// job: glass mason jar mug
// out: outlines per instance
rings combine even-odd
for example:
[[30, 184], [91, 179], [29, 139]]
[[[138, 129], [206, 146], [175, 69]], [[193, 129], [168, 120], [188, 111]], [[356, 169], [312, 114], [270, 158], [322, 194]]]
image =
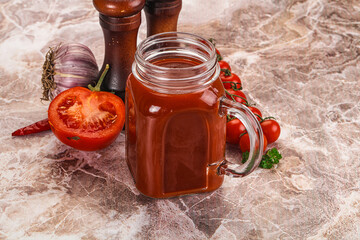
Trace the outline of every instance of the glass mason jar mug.
[[[126, 160], [138, 190], [145, 195], [156, 198], [162, 198], [194, 193], [214, 191], [222, 185], [224, 175], [229, 175], [235, 177], [242, 177], [252, 172], [260, 163], [263, 151], [263, 135], [260, 125], [251, 111], [243, 105], [229, 100], [224, 96], [224, 89], [219, 76], [220, 70], [216, 57], [215, 49], [212, 43], [198, 36], [186, 33], [171, 32], [154, 35], [144, 40], [138, 47], [131, 73], [128, 79], [125, 99], [126, 105]], [[239, 118], [246, 128], [250, 138], [250, 149], [249, 160], [243, 165], [228, 162], [225, 158], [226, 134], [226, 114]]]

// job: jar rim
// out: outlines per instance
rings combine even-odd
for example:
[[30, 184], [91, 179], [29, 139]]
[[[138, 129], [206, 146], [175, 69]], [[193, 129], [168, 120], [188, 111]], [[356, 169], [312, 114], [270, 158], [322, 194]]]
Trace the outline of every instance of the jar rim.
[[[206, 86], [218, 78], [220, 71], [217, 61], [215, 47], [209, 40], [194, 34], [181, 32], [167, 32], [154, 35], [147, 38], [140, 43], [135, 54], [135, 59], [132, 70], [135, 77], [146, 85], [156, 89], [157, 90], [161, 89], [167, 92], [190, 92], [201, 87]], [[157, 60], [164, 61], [174, 59], [179, 59], [186, 59], [190, 61], [194, 60], [196, 64], [191, 64], [184, 66], [163, 66], [156, 64]]]
[[[214, 58], [216, 58], [216, 54], [215, 47], [210, 41], [200, 36], [191, 33], [181, 32], [163, 32], [165, 33], [161, 33], [153, 35], [145, 39], [139, 44], [135, 54], [135, 58], [138, 63], [142, 64], [146, 64], [150, 67], [154, 69], [164, 70], [168, 70], [170, 68], [166, 67], [160, 66], [147, 61], [141, 51], [142, 50], [152, 44], [154, 44], [155, 39], [166, 40], [180, 39], [184, 40], [189, 39], [193, 39], [193, 40], [197, 39], [200, 44], [205, 47], [209, 47], [210, 53], [209, 60], [197, 65], [189, 67], [185, 67], [182, 69], [188, 69], [193, 70], [202, 68], [210, 63], [208, 61]], [[177, 69], [181, 69], [183, 68], [179, 68]]]

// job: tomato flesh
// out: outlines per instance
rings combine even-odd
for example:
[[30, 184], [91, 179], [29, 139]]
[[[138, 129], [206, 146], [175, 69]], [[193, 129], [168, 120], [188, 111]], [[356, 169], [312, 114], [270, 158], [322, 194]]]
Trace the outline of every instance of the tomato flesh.
[[93, 92], [88, 89], [80, 87], [76, 87], [65, 91], [58, 95], [50, 104], [48, 113], [50, 126], [55, 135], [64, 143], [79, 150], [92, 151], [101, 149], [108, 146], [114, 141], [121, 131], [124, 125], [125, 117], [125, 109], [123, 101], [114, 94], [106, 92]]
[[57, 109], [57, 113], [59, 114], [59, 118], [63, 121], [68, 128], [82, 129], [83, 131], [92, 132], [102, 130], [110, 126], [114, 121], [117, 117], [114, 107], [110, 102], [101, 103], [97, 108], [91, 108], [91, 106], [87, 104], [83, 105], [82, 102], [76, 100], [76, 97], [72, 96], [63, 100]]

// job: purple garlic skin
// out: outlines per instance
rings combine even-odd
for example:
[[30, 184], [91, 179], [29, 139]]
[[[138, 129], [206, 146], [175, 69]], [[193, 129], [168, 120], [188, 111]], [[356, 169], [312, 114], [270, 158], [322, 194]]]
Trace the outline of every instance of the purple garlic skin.
[[76, 43], [68, 43], [61, 45], [55, 50], [53, 60], [53, 66], [54, 74], [53, 78], [56, 85], [55, 89], [51, 89], [50, 96], [51, 100], [57, 96], [61, 92], [73, 87], [78, 86], [86, 87], [92, 83], [96, 83], [98, 75], [98, 66], [94, 55], [90, 49], [86, 46], [82, 44]]

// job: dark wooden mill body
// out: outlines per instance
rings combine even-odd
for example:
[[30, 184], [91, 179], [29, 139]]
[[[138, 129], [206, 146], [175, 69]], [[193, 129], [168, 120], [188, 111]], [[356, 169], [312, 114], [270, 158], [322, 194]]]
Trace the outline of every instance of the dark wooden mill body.
[[134, 60], [134, 55], [136, 50], [138, 30], [141, 23], [141, 12], [143, 8], [146, 16], [147, 28], [147, 37], [157, 33], [172, 31], [176, 31], [178, 19], [182, 4], [182, 0], [93, 0], [94, 7], [99, 11], [99, 19], [103, 32], [105, 43], [105, 52], [103, 64], [99, 74], [103, 72], [106, 64], [110, 64], [110, 68], [104, 80], [103, 86], [103, 90], [114, 92], [124, 100], [126, 81], [131, 71], [131, 67]]

